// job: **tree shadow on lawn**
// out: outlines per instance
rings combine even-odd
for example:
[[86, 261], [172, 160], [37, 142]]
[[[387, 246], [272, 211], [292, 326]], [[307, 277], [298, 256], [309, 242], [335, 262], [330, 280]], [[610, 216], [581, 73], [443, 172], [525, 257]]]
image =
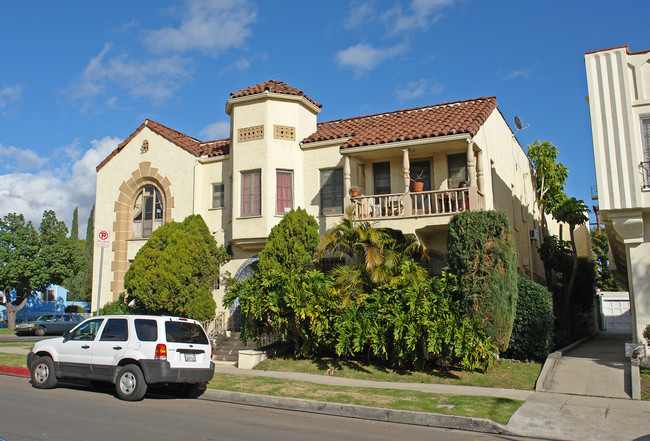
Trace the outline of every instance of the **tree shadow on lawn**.
[[460, 380], [461, 378], [457, 373], [463, 371], [459, 368], [453, 367], [428, 367], [423, 370], [415, 370], [394, 368], [384, 364], [371, 364], [367, 362], [358, 360], [347, 360], [325, 357], [308, 358], [319, 370], [326, 372], [334, 372], [346, 369], [353, 371], [370, 375], [376, 372], [388, 375], [394, 374], [403, 377], [411, 377], [415, 374], [421, 374], [445, 380]]

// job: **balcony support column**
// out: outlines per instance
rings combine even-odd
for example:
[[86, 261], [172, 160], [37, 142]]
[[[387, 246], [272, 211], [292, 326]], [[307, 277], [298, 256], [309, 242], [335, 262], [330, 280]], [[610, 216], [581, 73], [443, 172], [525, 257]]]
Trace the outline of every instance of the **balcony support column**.
[[346, 208], [351, 205], [350, 193], [351, 183], [350, 160], [349, 156], [344, 155], [343, 159], [344, 159], [343, 169], [344, 187], [344, 207]]
[[406, 216], [410, 216], [412, 212], [412, 201], [410, 193], [410, 163], [409, 150], [406, 148], [402, 149], [403, 157], [403, 166], [404, 188], [404, 197], [402, 201], [404, 208], [404, 213]]
[[479, 150], [477, 153], [477, 165], [476, 169], [477, 173], [477, 181], [478, 191], [482, 193], [484, 193], [484, 173], [483, 156], [483, 152]]
[[476, 163], [475, 159], [473, 146], [474, 146], [473, 138], [469, 138], [467, 141], [467, 169], [470, 183], [469, 186], [474, 188], [476, 185]]

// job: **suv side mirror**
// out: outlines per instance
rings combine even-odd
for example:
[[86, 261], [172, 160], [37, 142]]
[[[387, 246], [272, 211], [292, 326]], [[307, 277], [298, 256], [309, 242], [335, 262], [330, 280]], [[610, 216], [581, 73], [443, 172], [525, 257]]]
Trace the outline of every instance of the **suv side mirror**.
[[63, 339], [65, 340], [69, 340], [71, 335], [70, 331], [65, 331], [63, 334]]

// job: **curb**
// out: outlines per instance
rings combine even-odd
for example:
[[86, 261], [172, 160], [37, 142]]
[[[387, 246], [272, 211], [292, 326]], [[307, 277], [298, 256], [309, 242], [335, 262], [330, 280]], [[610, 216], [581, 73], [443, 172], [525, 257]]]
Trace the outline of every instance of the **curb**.
[[582, 338], [570, 344], [563, 348], [548, 355], [536, 382], [535, 389], [536, 392], [543, 392], [548, 391], [544, 388], [544, 384], [548, 376], [552, 371], [557, 362], [563, 355], [576, 347], [586, 341], [593, 338], [599, 334], [595, 333], [593, 334]]
[[504, 426], [488, 419], [475, 418], [460, 416], [372, 407], [285, 397], [207, 389], [200, 399], [234, 404], [263, 407], [327, 415], [415, 425], [506, 435], [515, 435]]
[[30, 377], [30, 371], [26, 368], [20, 367], [0, 366], [0, 374], [15, 376], [24, 377]]

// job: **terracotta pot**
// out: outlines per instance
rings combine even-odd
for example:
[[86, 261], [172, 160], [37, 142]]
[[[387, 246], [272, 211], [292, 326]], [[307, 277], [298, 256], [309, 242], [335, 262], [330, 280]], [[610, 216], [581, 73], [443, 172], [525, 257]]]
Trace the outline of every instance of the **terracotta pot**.
[[357, 197], [359, 194], [359, 190], [357, 189], [350, 189], [350, 193], [351, 197]]
[[420, 192], [423, 191], [424, 183], [425, 182], [415, 181], [412, 184], [412, 191], [416, 192]]

